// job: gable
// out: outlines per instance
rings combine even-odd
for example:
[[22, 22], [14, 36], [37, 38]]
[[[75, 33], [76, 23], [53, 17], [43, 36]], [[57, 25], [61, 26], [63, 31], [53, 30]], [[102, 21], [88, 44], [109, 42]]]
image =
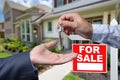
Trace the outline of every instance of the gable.
[[3, 13], [4, 15], [6, 11], [11, 10], [11, 9], [7, 2], [5, 1], [3, 9]]

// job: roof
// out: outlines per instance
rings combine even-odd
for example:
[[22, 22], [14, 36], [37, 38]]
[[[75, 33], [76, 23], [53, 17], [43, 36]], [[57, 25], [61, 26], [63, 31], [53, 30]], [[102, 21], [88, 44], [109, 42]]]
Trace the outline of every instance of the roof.
[[[45, 5], [37, 5], [39, 6], [34, 6], [25, 10], [26, 13], [16, 18], [19, 19], [25, 16], [33, 16], [32, 21], [30, 22], [34, 23], [38, 23], [40, 21], [46, 16], [50, 13], [52, 12], [52, 8], [49, 7]], [[38, 10], [39, 8], [39, 12], [29, 12], [29, 10], [33, 10], [32, 11], [37, 8]]]
[[52, 12], [52, 8], [49, 7], [45, 5], [41, 5], [40, 3], [40, 5], [29, 7], [31, 8], [28, 8], [25, 10], [26, 12], [32, 9], [38, 9], [45, 12]]
[[[11, 8], [16, 9], [22, 11], [26, 10], [28, 8], [20, 4], [16, 3], [12, 1], [6, 0], [6, 1]], [[5, 7], [5, 4], [4, 5]]]
[[49, 7], [45, 5], [40, 5], [36, 6], [36, 7], [45, 11], [46, 12], [52, 12], [52, 8]]
[[[73, 12], [71, 13], [78, 12], [87, 11], [87, 10], [100, 8], [101, 7], [108, 6], [114, 4], [116, 4], [116, 1], [114, 0], [109, 0], [111, 1], [106, 1], [104, 2], [91, 5], [80, 7], [79, 7], [72, 9], [64, 11], [58, 12], [59, 13], [54, 13], [54, 10], [53, 13], [50, 14], [44, 18], [44, 20], [47, 19], [58, 17], [66, 13], [70, 13]], [[120, 4], [120, 1], [119, 2]]]
[[41, 21], [45, 19], [44, 18], [50, 14], [52, 13], [47, 13], [40, 15], [40, 16], [32, 21], [32, 24], [36, 23], [40, 23], [43, 22]]

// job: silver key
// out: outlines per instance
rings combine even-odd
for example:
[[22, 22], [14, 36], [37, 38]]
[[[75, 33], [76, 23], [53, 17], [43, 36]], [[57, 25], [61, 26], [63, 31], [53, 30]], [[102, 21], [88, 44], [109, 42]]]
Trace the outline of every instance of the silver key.
[[59, 36], [59, 44], [58, 46], [59, 50], [62, 50], [60, 51], [64, 50], [63, 42], [62, 38], [62, 34], [63, 30], [61, 26], [59, 25], [57, 25], [57, 29]]

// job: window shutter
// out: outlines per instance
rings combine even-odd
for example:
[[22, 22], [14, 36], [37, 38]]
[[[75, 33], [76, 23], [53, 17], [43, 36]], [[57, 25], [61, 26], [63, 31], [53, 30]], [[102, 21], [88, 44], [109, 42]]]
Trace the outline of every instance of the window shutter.
[[68, 3], [71, 3], [72, 1], [73, 0], [68, 0]]
[[58, 7], [57, 6], [57, 0], [54, 0], [54, 8]]
[[64, 5], [67, 4], [67, 0], [63, 0], [63, 3]]

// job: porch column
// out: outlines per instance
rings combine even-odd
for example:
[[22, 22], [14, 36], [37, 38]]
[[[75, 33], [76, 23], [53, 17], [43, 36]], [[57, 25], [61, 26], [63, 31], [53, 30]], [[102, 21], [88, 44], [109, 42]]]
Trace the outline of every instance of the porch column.
[[108, 24], [108, 19], [109, 11], [108, 13], [107, 11], [103, 13], [103, 24]]

